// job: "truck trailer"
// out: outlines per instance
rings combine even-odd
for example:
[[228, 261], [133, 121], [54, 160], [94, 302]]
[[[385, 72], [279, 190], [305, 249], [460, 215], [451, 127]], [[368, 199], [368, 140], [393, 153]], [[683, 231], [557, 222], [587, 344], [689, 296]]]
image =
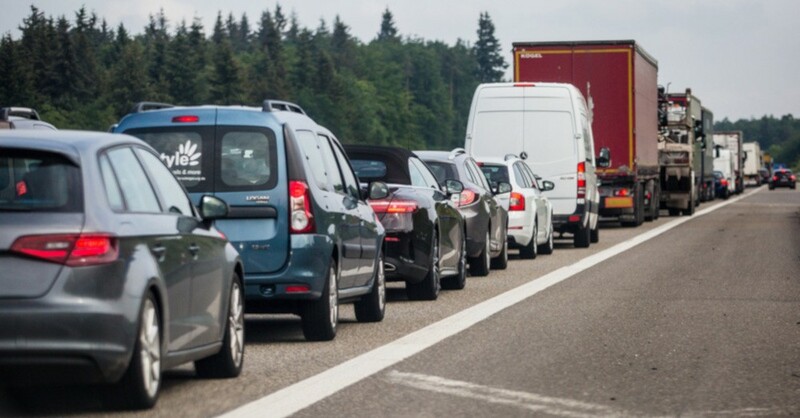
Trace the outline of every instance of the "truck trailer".
[[743, 131], [722, 131], [713, 133], [713, 142], [715, 147], [721, 147], [731, 150], [733, 158], [735, 170], [734, 171], [735, 193], [740, 195], [744, 190], [744, 179], [743, 174], [744, 170], [743, 135]]
[[657, 61], [633, 40], [614, 41], [534, 42], [513, 42], [514, 82], [552, 82], [569, 83], [577, 87], [587, 99], [593, 118], [594, 145], [596, 150], [607, 149], [610, 156], [609, 167], [597, 169], [600, 194], [599, 216], [606, 218], [616, 218], [625, 226], [638, 226], [645, 220], [658, 218], [660, 185], [659, 178], [657, 98]]
[[691, 216], [700, 200], [700, 194], [704, 157], [702, 143], [703, 132], [702, 115], [702, 107], [699, 99], [692, 95], [691, 89], [686, 88], [685, 93], [666, 93], [663, 89], [659, 89], [659, 114], [664, 115], [660, 119], [660, 129], [661, 139], [659, 143], [660, 179], [662, 187], [661, 200], [661, 207], [667, 209], [671, 216], [684, 215]]
[[761, 176], [758, 171], [764, 166], [763, 157], [759, 142], [747, 142], [743, 144], [744, 159], [743, 174], [745, 185], [759, 186], [761, 183]]

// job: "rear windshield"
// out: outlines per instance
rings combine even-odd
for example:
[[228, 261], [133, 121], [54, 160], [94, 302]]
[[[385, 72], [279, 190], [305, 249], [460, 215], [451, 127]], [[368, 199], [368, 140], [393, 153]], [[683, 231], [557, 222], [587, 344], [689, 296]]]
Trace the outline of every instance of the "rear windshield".
[[0, 211], [32, 211], [55, 212], [82, 212], [83, 208], [80, 168], [74, 165], [68, 160], [56, 154], [46, 152], [23, 150], [13, 150], [0, 148]]
[[483, 173], [491, 185], [494, 186], [501, 182], [510, 183], [509, 176], [508, 168], [506, 165], [484, 164], [480, 166]]
[[435, 176], [437, 180], [440, 184], [444, 184], [447, 179], [458, 179], [458, 177], [455, 164], [437, 161], [431, 161], [429, 160], [424, 162], [429, 166], [430, 170]]
[[375, 160], [355, 159], [351, 159], [351, 163], [360, 181], [384, 180], [387, 173], [387, 166], [383, 161]]
[[141, 139], [154, 147], [164, 162], [190, 193], [261, 190], [273, 189], [277, 183], [277, 148], [275, 133], [268, 128], [231, 126], [209, 127], [188, 127], [182, 126], [165, 128], [142, 128], [129, 130], [125, 132]]

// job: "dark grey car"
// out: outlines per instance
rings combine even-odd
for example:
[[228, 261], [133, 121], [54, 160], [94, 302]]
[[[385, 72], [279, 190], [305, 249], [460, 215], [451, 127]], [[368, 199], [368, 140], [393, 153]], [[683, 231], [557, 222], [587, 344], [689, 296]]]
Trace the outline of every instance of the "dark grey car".
[[150, 408], [157, 400], [163, 370], [193, 360], [199, 376], [234, 377], [241, 372], [244, 350], [242, 267], [235, 249], [211, 224], [211, 219], [225, 215], [228, 205], [214, 197], [203, 197], [198, 213], [186, 193], [150, 146], [134, 137], [101, 133], [29, 130], [0, 132], [0, 385], [35, 384], [46, 382], [117, 383], [109, 388], [107, 399], [123, 407]]

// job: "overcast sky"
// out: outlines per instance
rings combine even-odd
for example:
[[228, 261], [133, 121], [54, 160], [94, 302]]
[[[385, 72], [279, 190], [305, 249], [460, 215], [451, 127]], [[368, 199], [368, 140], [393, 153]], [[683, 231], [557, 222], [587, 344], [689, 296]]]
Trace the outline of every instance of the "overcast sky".
[[33, 4], [48, 15], [74, 17], [74, 12], [84, 5], [115, 28], [121, 21], [130, 32], [141, 33], [149, 15], [157, 13], [162, 6], [170, 23], [191, 22], [195, 15], [203, 20], [207, 33], [211, 31], [218, 10], [226, 16], [231, 12], [238, 18], [245, 12], [253, 25], [265, 9], [273, 10], [278, 2], [287, 15], [294, 12], [303, 27], [316, 28], [322, 18], [330, 25], [337, 14], [351, 29], [351, 33], [363, 42], [370, 42], [378, 32], [382, 13], [388, 6], [401, 35], [453, 43], [459, 38], [474, 44], [479, 13], [488, 12], [495, 26], [507, 62], [511, 64], [511, 43], [521, 41], [545, 41], [634, 39], [659, 61], [659, 82], [674, 92], [690, 87], [706, 107], [713, 111], [717, 120], [791, 114], [800, 118], [800, 1], [796, 0], [512, 0], [291, 0], [258, 2], [249, 0], [41, 0], [30, 3], [23, 0], [0, 0], [0, 34], [11, 33], [16, 40], [20, 35], [17, 27], [30, 12], [29, 5]]

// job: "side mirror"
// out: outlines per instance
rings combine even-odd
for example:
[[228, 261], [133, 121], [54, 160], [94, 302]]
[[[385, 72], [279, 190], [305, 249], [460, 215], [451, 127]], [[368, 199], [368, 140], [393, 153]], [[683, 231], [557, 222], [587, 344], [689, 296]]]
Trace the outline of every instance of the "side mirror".
[[448, 195], [460, 194], [464, 189], [463, 183], [457, 180], [451, 179], [445, 180], [445, 190]]
[[609, 148], [605, 147], [602, 147], [596, 160], [597, 162], [597, 166], [601, 168], [606, 168], [610, 167], [611, 163], [611, 156]]
[[555, 188], [555, 184], [551, 181], [546, 180], [542, 182], [541, 189], [543, 191], [549, 191], [554, 189]]
[[505, 182], [499, 182], [495, 190], [495, 194], [501, 194], [508, 193], [512, 191], [512, 187], [509, 183]]
[[226, 217], [229, 209], [227, 203], [215, 196], [209, 195], [205, 195], [201, 198], [199, 210], [201, 216], [204, 221], [209, 221], [221, 218]]
[[374, 181], [369, 184], [368, 189], [368, 193], [367, 198], [371, 200], [378, 200], [387, 198], [389, 195], [389, 189], [387, 184], [381, 181]]

